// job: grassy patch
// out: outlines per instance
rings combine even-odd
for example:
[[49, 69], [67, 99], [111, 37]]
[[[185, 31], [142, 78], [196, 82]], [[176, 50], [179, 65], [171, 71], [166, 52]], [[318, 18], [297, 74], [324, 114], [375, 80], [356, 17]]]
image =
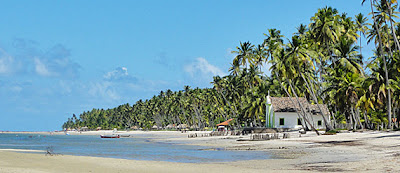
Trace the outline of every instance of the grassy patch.
[[322, 135], [335, 135], [339, 132], [336, 130], [331, 130], [326, 132]]

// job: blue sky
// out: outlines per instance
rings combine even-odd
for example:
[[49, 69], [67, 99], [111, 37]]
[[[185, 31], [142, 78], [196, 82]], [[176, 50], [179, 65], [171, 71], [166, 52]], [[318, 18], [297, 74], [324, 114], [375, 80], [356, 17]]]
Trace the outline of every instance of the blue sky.
[[34, 1], [11, 1], [2, 1], [0, 8], [1, 23], [0, 31], [0, 130], [25, 131], [38, 131], [59, 130], [63, 122], [74, 114], [78, 115], [82, 112], [96, 108], [110, 108], [126, 103], [134, 103], [139, 99], [147, 99], [163, 90], [181, 90], [185, 84], [194, 87], [211, 87], [212, 75], [226, 75], [234, 54], [229, 53], [242, 41], [249, 41], [255, 44], [261, 43], [268, 28], [279, 28], [288, 39], [301, 23], [307, 24], [318, 8], [329, 6], [337, 8], [340, 13], [345, 12], [351, 17], [360, 12], [367, 15], [369, 11], [368, 5], [361, 6], [361, 1], [353, 0], [323, 0], [261, 1], [212, 0], [192, 1], [176, 0], [166, 1], [162, 0], [134, 1], [104, 1], [100, 0], [78, 1], [73, 0], [65, 1], [42, 0]]

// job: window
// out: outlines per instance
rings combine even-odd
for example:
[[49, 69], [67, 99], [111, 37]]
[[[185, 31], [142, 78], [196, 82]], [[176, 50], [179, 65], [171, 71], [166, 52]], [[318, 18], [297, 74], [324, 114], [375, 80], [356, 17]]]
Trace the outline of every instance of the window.
[[319, 120], [318, 122], [318, 126], [321, 126], [322, 124], [322, 120]]
[[297, 125], [302, 125], [301, 119], [299, 118], [298, 117]]
[[284, 125], [284, 118], [280, 118], [279, 120], [279, 124], [280, 126]]

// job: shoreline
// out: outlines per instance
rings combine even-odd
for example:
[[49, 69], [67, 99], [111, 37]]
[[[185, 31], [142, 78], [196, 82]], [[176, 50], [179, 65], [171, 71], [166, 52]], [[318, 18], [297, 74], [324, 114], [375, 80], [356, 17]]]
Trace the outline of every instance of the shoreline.
[[[23, 173], [34, 172], [97, 172], [101, 173], [116, 172], [187, 172], [191, 173], [200, 172], [228, 172], [232, 173], [241, 172], [265, 172], [265, 167], [252, 168], [249, 164], [261, 166], [264, 165], [263, 161], [257, 160], [231, 162], [209, 163], [182, 163], [174, 162], [152, 161], [132, 160], [109, 158], [65, 155], [57, 156], [47, 156], [36, 154], [11, 152], [9, 151], [0, 151], [0, 172], [19, 172]], [[271, 162], [277, 162], [277, 159]], [[294, 173], [299, 171], [290, 171]]]
[[[54, 170], [68, 172], [87, 172], [91, 171], [98, 172], [122, 172], [113, 170], [115, 165], [99, 165], [96, 163], [101, 163], [105, 161], [113, 163], [124, 172], [156, 172], [165, 171], [174, 172], [182, 170], [186, 172], [198, 172], [202, 169], [213, 172], [218, 171], [235, 173], [236, 172], [307, 172], [311, 171], [324, 172], [400, 172], [400, 132], [382, 132], [372, 131], [349, 133], [339, 133], [336, 135], [329, 135], [317, 136], [311, 133], [301, 137], [295, 136], [295, 133], [291, 134], [293, 138], [263, 141], [237, 141], [240, 137], [244, 138], [247, 136], [226, 136], [210, 137], [188, 138], [186, 133], [182, 133], [175, 131], [132, 131], [131, 134], [140, 136], [144, 134], [153, 141], [158, 142], [175, 142], [185, 145], [192, 145], [205, 146], [216, 149], [221, 148], [228, 150], [253, 151], [268, 152], [272, 154], [272, 158], [265, 160], [252, 160], [232, 162], [210, 163], [190, 163], [168, 162], [132, 160], [79, 156], [45, 156], [41, 154], [22, 153], [14, 151], [8, 151], [0, 150], [0, 172], [34, 172], [38, 170], [42, 172], [54, 172]], [[22, 168], [18, 163], [23, 163], [26, 158], [32, 158], [40, 163], [30, 164], [24, 163], [25, 167]], [[53, 162], [69, 163], [76, 166], [74, 168], [63, 168], [63, 166]], [[75, 134], [77, 135], [98, 135], [105, 131], [94, 133]], [[138, 164], [147, 166], [144, 167], [137, 167]], [[87, 162], [84, 160], [90, 160], [94, 162]], [[85, 167], [85, 169], [77, 169], [81, 167]]]

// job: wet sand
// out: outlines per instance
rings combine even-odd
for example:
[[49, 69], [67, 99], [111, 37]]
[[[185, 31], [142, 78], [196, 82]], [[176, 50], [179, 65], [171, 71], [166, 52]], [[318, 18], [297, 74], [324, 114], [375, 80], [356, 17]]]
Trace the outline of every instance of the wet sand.
[[[311, 132], [306, 135], [299, 136], [297, 132], [290, 133], [291, 138], [265, 141], [245, 141], [250, 136], [229, 136], [188, 138], [187, 135], [191, 133], [207, 133], [205, 132], [193, 132], [183, 133], [171, 131], [158, 131], [148, 132], [136, 131], [134, 132], [117, 132], [120, 134], [127, 134], [150, 137], [154, 140], [168, 142], [168, 141], [179, 142], [191, 145], [196, 145], [207, 146], [211, 148], [221, 148], [229, 150], [254, 150], [262, 152], [268, 152], [273, 155], [272, 159], [217, 163], [182, 163], [151, 161], [144, 161], [104, 158], [60, 155], [52, 156], [47, 156], [43, 153], [23, 153], [12, 151], [0, 150], [0, 172], [228, 172], [232, 173], [241, 172], [400, 172], [400, 132], [373, 132], [373, 131], [350, 133], [340, 133], [336, 135], [327, 135], [317, 136]], [[96, 132], [86, 132], [80, 133], [74, 132], [70, 132], [71, 135], [96, 135], [112, 133], [111, 131], [98, 131]], [[242, 142], [237, 140], [242, 138]]]

